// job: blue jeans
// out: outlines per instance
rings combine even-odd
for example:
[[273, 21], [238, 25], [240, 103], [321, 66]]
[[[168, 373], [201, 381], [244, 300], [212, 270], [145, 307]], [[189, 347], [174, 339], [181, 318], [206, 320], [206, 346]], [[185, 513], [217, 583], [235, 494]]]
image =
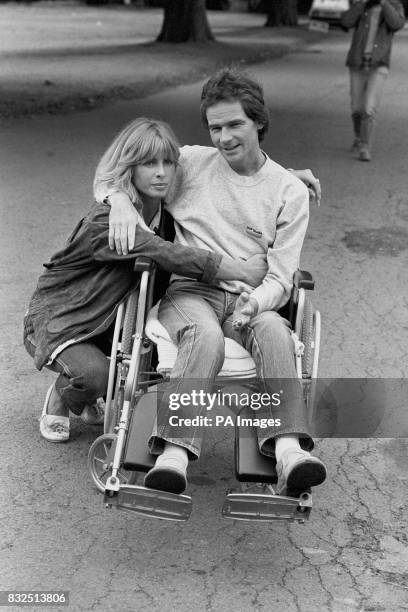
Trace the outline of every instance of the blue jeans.
[[350, 84], [351, 106], [352, 114], [366, 115], [373, 118], [379, 105], [380, 99], [384, 84], [388, 74], [388, 68], [383, 66], [368, 70], [360, 69], [350, 69]]
[[86, 405], [92, 405], [98, 397], [103, 397], [106, 393], [109, 374], [109, 361], [105, 353], [107, 348], [101, 337], [96, 337], [93, 342], [85, 342], [70, 345], [57, 356], [52, 364], [47, 366], [50, 370], [60, 373], [55, 384], [56, 390], [66, 408], [76, 415], [80, 415]]
[[[249, 325], [239, 332], [232, 329], [232, 316], [238, 295], [191, 280], [178, 280], [171, 284], [160, 304], [159, 319], [168, 331], [171, 338], [178, 346], [178, 355], [169, 383], [162, 385], [156, 425], [148, 444], [153, 454], [161, 454], [166, 440], [184, 447], [189, 451], [190, 458], [198, 458], [201, 450], [203, 427], [169, 425], [170, 408], [169, 401], [171, 394], [191, 393], [191, 385], [200, 382], [200, 389], [206, 393], [211, 392], [214, 381], [224, 362], [224, 335], [238, 341], [251, 353], [256, 365], [257, 377], [264, 392], [271, 395], [284, 387], [280, 406], [268, 406], [257, 411], [255, 417], [281, 419], [281, 428], [257, 429], [259, 450], [265, 455], [274, 456], [274, 439], [277, 435], [288, 434], [298, 435], [304, 448], [313, 449], [313, 442], [307, 430], [306, 412], [301, 383], [297, 377], [294, 362], [294, 352], [289, 323], [274, 311], [262, 312], [252, 319]], [[206, 409], [204, 405], [194, 406], [179, 406], [177, 413], [178, 418], [193, 418], [201, 415]]]

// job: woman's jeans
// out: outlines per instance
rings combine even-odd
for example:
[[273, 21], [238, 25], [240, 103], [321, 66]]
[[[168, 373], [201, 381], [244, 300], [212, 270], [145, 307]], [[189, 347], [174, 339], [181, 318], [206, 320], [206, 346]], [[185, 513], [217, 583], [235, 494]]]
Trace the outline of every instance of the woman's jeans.
[[57, 392], [66, 408], [76, 415], [80, 415], [86, 405], [92, 405], [96, 399], [105, 395], [107, 387], [109, 374], [109, 361], [105, 353], [107, 346], [104, 337], [98, 336], [91, 342], [73, 344], [64, 349], [47, 368], [59, 373], [55, 386]]
[[375, 115], [379, 105], [385, 82], [387, 78], [389, 70], [385, 65], [367, 70], [350, 68], [350, 83], [351, 109], [354, 126], [355, 136], [361, 139], [363, 143], [369, 145], [373, 127]]
[[295, 371], [293, 341], [291, 337], [289, 323], [274, 311], [261, 312], [241, 332], [232, 329], [232, 316], [238, 295], [192, 280], [177, 280], [171, 284], [160, 304], [159, 319], [166, 328], [173, 342], [178, 345], [178, 356], [169, 382], [159, 386], [161, 396], [158, 401], [157, 421], [148, 445], [153, 454], [160, 454], [166, 441], [186, 447], [192, 460], [200, 455], [203, 433], [203, 426], [181, 425], [170, 425], [169, 418], [173, 415], [190, 419], [206, 415], [215, 419], [215, 411], [209, 412], [208, 407], [200, 402], [179, 406], [176, 412], [170, 409], [169, 402], [184, 393], [191, 397], [192, 391], [207, 393], [213, 392], [214, 381], [224, 362], [224, 335], [237, 341], [251, 353], [256, 365], [257, 378], [262, 392], [272, 395], [280, 392], [280, 405], [268, 405], [252, 412], [253, 418], [281, 419], [281, 427], [257, 428], [259, 450], [264, 454], [274, 456], [274, 437], [284, 434], [292, 434], [300, 437], [302, 445], [309, 450], [313, 447], [313, 442], [307, 431], [306, 420], [306, 411], [301, 384]]

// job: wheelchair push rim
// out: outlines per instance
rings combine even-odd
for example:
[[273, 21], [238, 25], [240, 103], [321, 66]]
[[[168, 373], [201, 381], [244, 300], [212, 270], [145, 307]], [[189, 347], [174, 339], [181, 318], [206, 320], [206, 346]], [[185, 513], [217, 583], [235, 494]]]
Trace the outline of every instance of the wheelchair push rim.
[[[115, 433], [108, 433], [100, 436], [94, 441], [89, 450], [88, 457], [88, 468], [92, 479], [97, 488], [100, 492], [104, 493], [106, 482], [112, 474], [112, 467], [115, 449], [118, 437]], [[120, 466], [117, 475], [121, 484], [134, 484], [137, 479], [137, 473], [127, 470]]]

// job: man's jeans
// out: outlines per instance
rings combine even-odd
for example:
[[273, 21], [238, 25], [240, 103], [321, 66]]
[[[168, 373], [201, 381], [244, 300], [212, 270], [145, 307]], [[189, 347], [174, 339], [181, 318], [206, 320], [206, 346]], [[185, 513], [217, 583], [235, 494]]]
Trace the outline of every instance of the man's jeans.
[[383, 66], [368, 70], [360, 69], [350, 69], [350, 84], [351, 106], [352, 114], [359, 114], [374, 117], [379, 104], [384, 84], [388, 74], [388, 68]]
[[192, 385], [197, 389], [197, 380], [203, 393], [210, 393], [216, 376], [224, 363], [224, 334], [238, 341], [252, 354], [262, 391], [271, 395], [283, 389], [281, 405], [269, 406], [253, 413], [254, 418], [281, 418], [281, 427], [257, 429], [259, 449], [263, 454], [274, 456], [274, 437], [288, 433], [300, 436], [303, 447], [310, 451], [314, 444], [307, 430], [305, 408], [301, 384], [297, 377], [294, 362], [294, 352], [289, 323], [274, 311], [262, 312], [251, 320], [249, 325], [239, 332], [232, 329], [232, 316], [238, 295], [191, 280], [178, 280], [171, 284], [160, 304], [159, 319], [168, 331], [171, 338], [178, 346], [178, 356], [172, 372], [170, 382], [159, 386], [162, 394], [158, 407], [157, 423], [149, 441], [150, 451], [159, 455], [167, 441], [186, 447], [192, 460], [200, 455], [203, 427], [169, 425], [169, 416], [177, 414], [178, 418], [195, 418], [207, 410], [205, 406], [180, 406], [176, 413], [169, 409], [170, 394], [191, 393]]

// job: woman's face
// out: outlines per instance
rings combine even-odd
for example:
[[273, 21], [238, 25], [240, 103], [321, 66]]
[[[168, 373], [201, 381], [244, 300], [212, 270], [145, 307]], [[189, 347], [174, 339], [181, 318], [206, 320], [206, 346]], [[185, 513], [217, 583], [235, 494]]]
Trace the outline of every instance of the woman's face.
[[155, 158], [135, 166], [134, 171], [134, 184], [140, 195], [145, 203], [158, 204], [166, 195], [169, 189], [171, 183], [174, 177], [176, 166], [175, 162], [168, 159], [159, 158]]

